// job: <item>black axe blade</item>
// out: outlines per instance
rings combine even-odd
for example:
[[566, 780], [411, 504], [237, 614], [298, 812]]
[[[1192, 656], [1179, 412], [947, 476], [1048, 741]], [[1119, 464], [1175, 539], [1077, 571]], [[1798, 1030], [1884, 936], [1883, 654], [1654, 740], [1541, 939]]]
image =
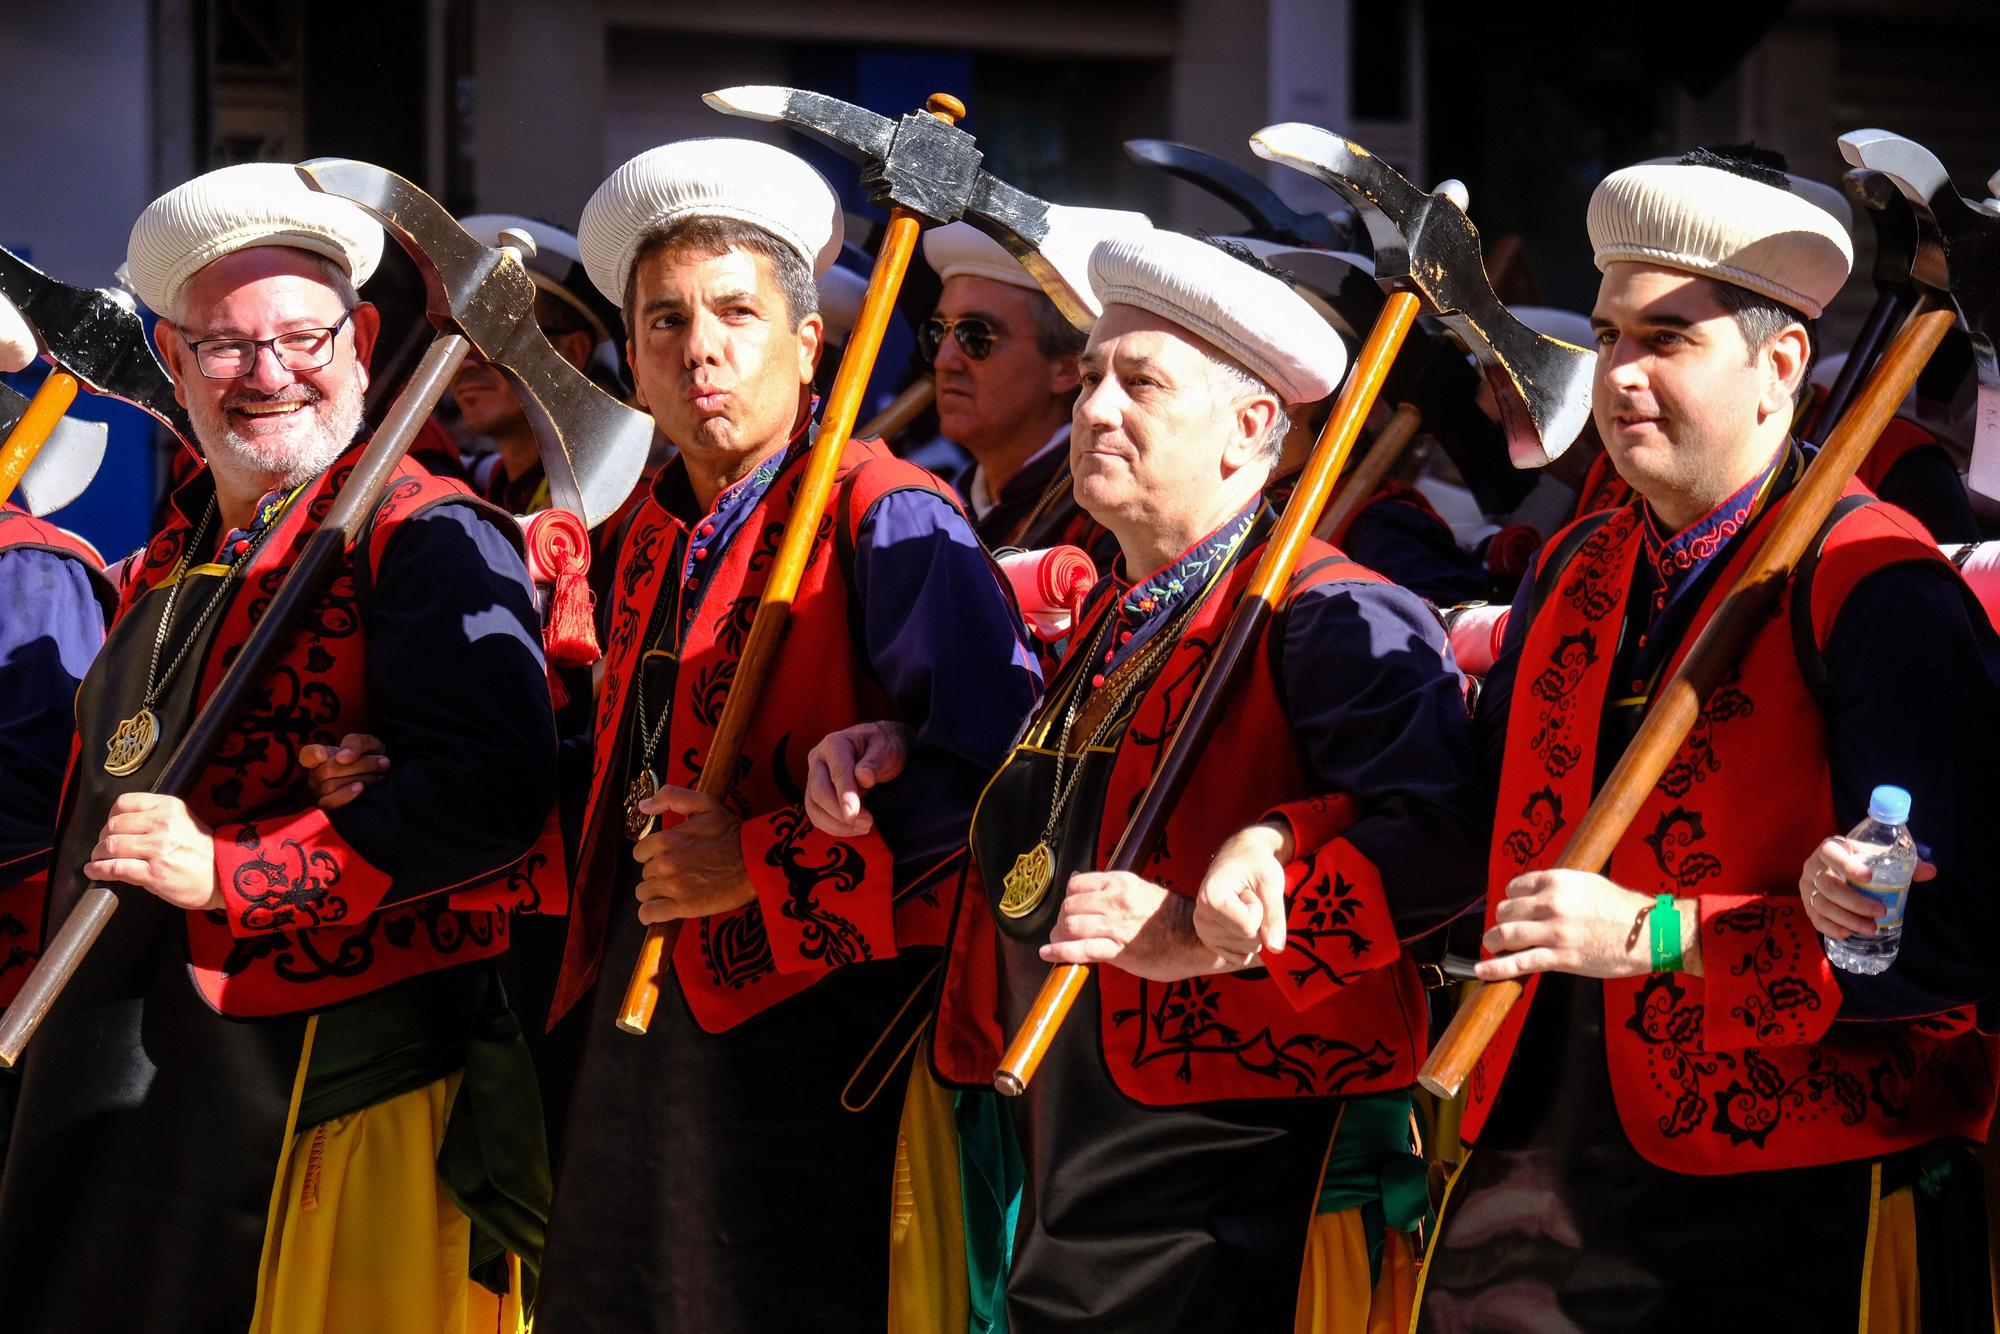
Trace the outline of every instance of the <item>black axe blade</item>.
[[[65, 416], [56, 426], [16, 484], [16, 499], [31, 515], [40, 516], [62, 508], [82, 494], [94, 478], [102, 462], [108, 436], [107, 424]], [[6, 385], [0, 383], [0, 440], [5, 440], [28, 407], [29, 400]]]
[[1995, 337], [2000, 331], [2000, 216], [1960, 196], [1941, 160], [1920, 144], [1886, 131], [1867, 128], [1842, 135], [1837, 142], [1849, 165], [1881, 173], [1898, 188], [1915, 213], [1918, 234], [1910, 276], [1938, 300], [1951, 303], [1969, 337], [1979, 378], [1976, 424], [1968, 482], [1985, 496], [2000, 496], [2000, 359], [1996, 359]]
[[1915, 297], [1912, 276], [1918, 244], [1918, 224], [1914, 209], [1891, 179], [1879, 172], [1857, 168], [1844, 174], [1840, 186], [1857, 215], [1866, 214], [1873, 227], [1876, 243], [1872, 275], [1877, 288]]
[[49, 276], [0, 247], [0, 293], [17, 308], [36, 333], [47, 359], [95, 393], [128, 402], [153, 416], [185, 442], [194, 443], [194, 432], [130, 296], [122, 291], [74, 287]]
[[312, 188], [349, 200], [374, 216], [414, 261], [426, 284], [428, 314], [440, 331], [456, 331], [507, 380], [516, 393], [535, 433], [554, 503], [579, 515], [593, 528], [621, 506], [641, 475], [654, 433], [652, 418], [612, 398], [552, 349], [534, 321], [535, 284], [518, 258], [509, 251], [480, 244], [433, 198], [393, 171], [353, 159], [319, 158], [297, 168]]
[[877, 203], [906, 207], [935, 225], [963, 220], [986, 232], [1016, 256], [1067, 319], [1085, 329], [1095, 321], [1089, 306], [1039, 250], [1050, 229], [1050, 204], [986, 173], [974, 136], [925, 111], [910, 112], [897, 121], [824, 94], [780, 86], [748, 85], [722, 89], [703, 95], [708, 106], [726, 114], [788, 126], [863, 164], [862, 182]]
[[1539, 467], [1559, 456], [1576, 439], [1589, 419], [1594, 353], [1536, 333], [1514, 316], [1494, 293], [1486, 274], [1478, 234], [1463, 210], [1442, 192], [1428, 195], [1362, 147], [1319, 128], [1296, 122], [1265, 127], [1250, 139], [1259, 156], [1295, 167], [1331, 186], [1351, 202], [1373, 241], [1376, 278], [1387, 289], [1415, 292], [1428, 313], [1456, 332], [1473, 354], [1492, 389], [1515, 467]]
[[1163, 139], [1132, 139], [1124, 142], [1125, 153], [1134, 161], [1198, 186], [1238, 210], [1251, 225], [1253, 237], [1287, 244], [1337, 250], [1351, 249], [1352, 243], [1345, 223], [1321, 213], [1307, 213], [1294, 209], [1268, 185], [1228, 161], [1194, 147]]

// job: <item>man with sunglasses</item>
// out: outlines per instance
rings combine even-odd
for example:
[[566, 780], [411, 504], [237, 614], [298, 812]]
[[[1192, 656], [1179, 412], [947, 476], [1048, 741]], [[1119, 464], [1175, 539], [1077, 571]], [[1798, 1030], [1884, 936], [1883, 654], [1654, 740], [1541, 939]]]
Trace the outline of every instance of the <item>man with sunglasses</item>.
[[[933, 367], [940, 432], [972, 455], [973, 464], [957, 483], [981, 540], [991, 549], [1038, 549], [1066, 542], [1083, 548], [1103, 563], [1117, 552], [1109, 534], [1079, 509], [1071, 492], [1068, 441], [1085, 333], [1065, 318], [1011, 253], [978, 229], [961, 221], [924, 233], [923, 254], [944, 283], [937, 306], [919, 331], [919, 351]], [[1084, 270], [1092, 247], [1106, 236], [1150, 228], [1143, 214], [1102, 209], [1056, 208], [1042, 249], [1087, 304], [1094, 302]]]
[[[149, 791], [313, 534], [354, 461], [378, 313], [355, 295], [381, 255], [382, 230], [351, 204], [310, 191], [290, 166], [251, 163], [200, 176], [151, 204], [132, 230], [129, 266], [206, 462], [172, 497], [166, 526], [117, 568], [120, 603], [104, 648], [77, 693], [76, 737], [54, 845], [47, 920], [60, 923], [89, 881], [125, 885], [121, 907], [29, 1047], [0, 1204], [0, 1275], [10, 1326], [26, 1329], [455, 1330], [494, 1316], [495, 1298], [467, 1281], [472, 1264], [537, 1249], [547, 1187], [531, 1074], [494, 976], [525, 851], [553, 797], [554, 736], [534, 611], [512, 522], [409, 460], [185, 800]], [[398, 757], [383, 779], [335, 812], [316, 806], [298, 752], [357, 730], [385, 737]]]

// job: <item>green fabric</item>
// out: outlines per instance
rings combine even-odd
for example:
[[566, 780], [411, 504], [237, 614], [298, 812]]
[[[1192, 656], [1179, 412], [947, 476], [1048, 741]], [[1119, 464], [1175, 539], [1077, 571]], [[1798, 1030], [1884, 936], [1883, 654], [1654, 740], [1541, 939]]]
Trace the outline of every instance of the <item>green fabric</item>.
[[1323, 1178], [1317, 1213], [1328, 1214], [1359, 1208], [1370, 1256], [1372, 1282], [1378, 1277], [1385, 1229], [1409, 1233], [1432, 1222], [1425, 1160], [1415, 1153], [1411, 1135], [1412, 1098], [1408, 1090], [1350, 1098], [1344, 1102]]
[[964, 1090], [956, 1095], [955, 1111], [961, 1176], [969, 1297], [969, 1334], [1006, 1334], [1005, 1292], [1024, 1180], [1024, 1168], [1007, 1109], [999, 1094]]
[[464, 1066], [468, 1034], [498, 978], [492, 964], [480, 964], [423, 975], [318, 1014], [297, 1123], [300, 1130], [352, 1113], [446, 1077]]
[[471, 1276], [491, 1291], [504, 1294], [508, 1290], [507, 1252], [521, 1258], [524, 1308], [531, 1308], [552, 1202], [552, 1180], [543, 1113], [533, 1060], [517, 1017], [512, 1012], [496, 979], [466, 1042], [463, 1077], [449, 1115], [437, 1163], [440, 1180], [473, 1225], [469, 1259]]

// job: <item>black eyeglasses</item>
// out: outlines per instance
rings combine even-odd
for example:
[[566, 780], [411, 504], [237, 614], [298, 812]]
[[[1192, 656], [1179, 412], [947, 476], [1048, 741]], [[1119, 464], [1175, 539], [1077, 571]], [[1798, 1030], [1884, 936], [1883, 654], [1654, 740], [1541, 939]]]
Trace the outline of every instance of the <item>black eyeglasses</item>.
[[983, 361], [991, 352], [995, 340], [1001, 337], [986, 320], [976, 317], [947, 320], [932, 316], [918, 330], [919, 349], [925, 362], [934, 361], [948, 334], [952, 336], [963, 354], [972, 361]]
[[339, 331], [349, 322], [354, 311], [350, 307], [334, 326], [296, 330], [267, 339], [208, 339], [199, 341], [183, 340], [195, 355], [200, 372], [206, 379], [221, 380], [240, 378], [252, 372], [262, 348], [270, 348], [284, 369], [295, 372], [319, 369], [330, 363]]

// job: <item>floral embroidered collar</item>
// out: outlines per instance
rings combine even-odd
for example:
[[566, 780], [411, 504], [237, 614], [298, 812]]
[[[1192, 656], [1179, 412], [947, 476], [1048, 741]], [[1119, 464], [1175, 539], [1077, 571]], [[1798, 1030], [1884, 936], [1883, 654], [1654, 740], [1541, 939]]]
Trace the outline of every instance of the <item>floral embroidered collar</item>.
[[1765, 503], [1781, 464], [1791, 455], [1790, 442], [1784, 444], [1761, 473], [1697, 521], [1671, 537], [1662, 536], [1656, 515], [1648, 502], [1640, 505], [1642, 543], [1645, 555], [1660, 584], [1671, 587], [1714, 557], [1731, 539], [1749, 525]]
[[1200, 539], [1163, 568], [1135, 585], [1127, 584], [1122, 575], [1123, 557], [1114, 566], [1112, 576], [1119, 602], [1117, 615], [1130, 628], [1171, 614], [1190, 598], [1199, 595], [1250, 533], [1262, 508], [1261, 498], [1231, 518], [1227, 523]]

